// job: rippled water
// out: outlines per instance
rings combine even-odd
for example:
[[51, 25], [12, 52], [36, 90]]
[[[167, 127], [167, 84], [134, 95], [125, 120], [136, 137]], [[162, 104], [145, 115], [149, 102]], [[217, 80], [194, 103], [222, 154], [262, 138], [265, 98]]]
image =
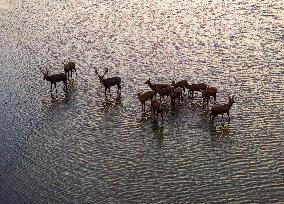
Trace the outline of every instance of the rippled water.
[[[284, 107], [284, 57], [284, 6], [282, 1], [197, 1], [169, 0], [159, 1], [106, 1], [77, 1], [73, 0], [51, 1], [2, 1], [0, 8], [0, 61], [1, 69], [0, 94], [0, 140], [0, 202], [5, 203], [189, 203], [212, 202], [262, 202], [267, 203], [284, 202], [284, 161], [283, 157]], [[149, 77], [154, 82], [169, 83], [173, 80], [187, 79], [190, 83], [205, 82], [219, 89], [218, 103], [225, 103], [229, 95], [235, 94], [237, 99], [231, 110], [231, 120], [217, 118], [214, 126], [209, 122], [208, 109], [202, 109], [200, 95], [192, 100], [187, 98], [175, 109], [168, 107], [164, 122], [153, 123], [149, 111], [143, 114], [136, 92], [150, 90], [144, 83]], [[78, 76], [71, 81], [68, 93], [64, 95], [62, 83], [58, 88], [58, 95], [52, 98], [49, 92], [50, 84], [44, 80], [40, 70], [46, 68], [54, 73], [63, 71], [62, 60], [74, 60], [78, 67]], [[105, 99], [102, 86], [95, 74], [93, 66], [102, 71], [109, 67], [108, 76], [120, 76], [122, 80], [122, 97], [116, 97], [116, 88], [112, 89], [112, 96]]]

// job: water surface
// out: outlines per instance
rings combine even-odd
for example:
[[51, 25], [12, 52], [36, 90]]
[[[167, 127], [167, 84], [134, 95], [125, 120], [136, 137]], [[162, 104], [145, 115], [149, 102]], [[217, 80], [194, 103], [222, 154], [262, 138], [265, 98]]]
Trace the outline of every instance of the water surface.
[[[284, 22], [283, 3], [279, 1], [211, 1], [205, 2], [176, 0], [154, 1], [106, 1], [77, 1], [73, 0], [53, 1], [32, 1], [7, 1], [0, 9], [0, 63], [1, 67], [0, 94], [0, 140], [0, 201], [4, 203], [145, 203], [262, 202], [266, 203], [283, 202], [284, 186], [283, 174], [284, 162], [283, 156], [284, 108], [283, 97], [284, 89], [283, 68], [284, 40], [283, 36]], [[150, 90], [144, 83], [149, 77], [153, 82], [169, 83], [173, 80], [187, 79], [191, 83], [205, 82], [219, 89], [217, 103], [225, 103], [230, 95], [236, 95], [236, 101], [231, 110], [231, 121], [218, 117], [213, 125], [209, 122], [208, 109], [202, 108], [200, 95], [192, 100], [187, 98], [175, 110], [168, 106], [164, 122], [153, 123], [150, 112], [143, 113], [136, 92]], [[58, 85], [58, 96], [50, 97], [50, 84], [43, 80], [42, 69], [47, 69], [52, 73], [63, 72], [62, 61], [74, 60], [78, 68], [78, 76], [71, 81], [68, 93], [64, 94], [62, 84]], [[104, 97], [104, 90], [94, 72], [95, 66], [102, 74], [105, 68], [110, 69], [106, 77], [117, 76], [122, 77], [122, 93], [120, 97], [116, 97], [116, 88], [112, 88], [112, 96]]]

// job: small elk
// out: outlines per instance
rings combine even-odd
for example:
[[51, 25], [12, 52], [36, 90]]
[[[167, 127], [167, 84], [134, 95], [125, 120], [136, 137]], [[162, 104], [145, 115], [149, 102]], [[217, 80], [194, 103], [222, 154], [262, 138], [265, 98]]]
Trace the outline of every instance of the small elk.
[[226, 112], [229, 118], [229, 112], [233, 104], [234, 102], [235, 104], [234, 96], [230, 97], [227, 98], [229, 98], [229, 102], [226, 104], [218, 105], [214, 105], [211, 110], [210, 117], [213, 123], [215, 117], [220, 114], [222, 115], [223, 118], [223, 116]]
[[179, 81], [175, 83], [175, 81], [172, 81], [172, 85], [174, 88], [178, 88], [179, 87], [183, 89], [184, 92], [186, 87], [187, 89], [189, 85], [187, 81], [188, 80], [182, 80], [180, 81]]
[[173, 87], [170, 86], [162, 88], [157, 88], [157, 92], [160, 96], [160, 102], [161, 102], [162, 97], [165, 101], [164, 96], [168, 96], [166, 97], [170, 96], [170, 95], [174, 89]]
[[101, 84], [105, 87], [105, 97], [106, 95], [107, 90], [108, 88], [110, 94], [110, 88], [111, 86], [115, 86], [116, 84], [117, 88], [117, 94], [118, 94], [120, 90], [121, 92], [121, 78], [116, 76], [117, 77], [113, 77], [104, 79], [105, 74], [108, 72], [108, 69], [105, 69], [105, 71], [103, 75], [99, 75], [97, 69], [95, 68], [94, 67], [95, 71], [95, 72], [99, 79]]
[[177, 87], [179, 88], [176, 88], [172, 91], [170, 95], [171, 99], [172, 106], [173, 105], [175, 104], [175, 100], [178, 99], [179, 103], [181, 99], [182, 101], [182, 97], [183, 89], [181, 87]]
[[47, 70], [44, 73], [42, 70], [42, 72], [44, 76], [44, 78], [42, 79], [49, 81], [51, 84], [51, 95], [52, 93], [52, 85], [54, 84], [56, 91], [56, 95], [57, 93], [57, 89], [56, 84], [57, 82], [61, 82], [61, 80], [64, 84], [64, 91], [67, 90], [67, 75], [64, 73], [62, 73], [50, 75], [49, 74]]
[[187, 86], [188, 90], [188, 94], [191, 95], [192, 99], [193, 98], [194, 92], [195, 91], [203, 92], [207, 87], [207, 84], [203, 83], [198, 83], [200, 84], [192, 84]]
[[157, 90], [162, 88], [169, 87], [171, 86], [167, 84], [152, 84], [150, 80], [150, 78], [143, 84], [148, 84], [149, 87], [156, 93], [157, 93]]
[[149, 100], [152, 100], [153, 98], [156, 94], [154, 91], [147, 91], [143, 93], [138, 93], [138, 98], [140, 101], [142, 105], [142, 110], [145, 111], [145, 102]]
[[151, 107], [154, 117], [153, 115], [153, 119], [158, 118], [158, 115], [160, 112], [162, 120], [163, 121], [164, 108], [162, 103], [156, 99], [152, 99], [151, 102]]
[[207, 89], [206, 87], [205, 91], [202, 92], [203, 101], [203, 105], [204, 105], [206, 101], [207, 106], [209, 102], [211, 96], [213, 96], [215, 102], [216, 104], [216, 95], [218, 91], [218, 89], [214, 87], [207, 86]]
[[72, 77], [72, 72], [74, 71], [76, 74], [77, 75], [76, 69], [75, 66], [75, 62], [70, 62], [72, 61], [68, 62], [67, 63], [66, 65], [63, 61], [64, 69], [64, 71], [67, 76], [67, 77], [69, 81], [69, 72], [71, 75], [71, 79]]

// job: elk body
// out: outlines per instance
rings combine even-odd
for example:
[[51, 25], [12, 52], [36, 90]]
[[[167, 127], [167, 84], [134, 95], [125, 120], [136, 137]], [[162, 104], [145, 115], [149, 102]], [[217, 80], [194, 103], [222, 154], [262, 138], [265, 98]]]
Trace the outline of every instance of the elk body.
[[170, 95], [171, 99], [172, 106], [173, 105], [175, 104], [175, 100], [178, 99], [179, 103], [181, 99], [182, 101], [182, 95], [183, 89], [181, 87], [177, 87], [179, 88], [176, 88], [172, 91]]
[[153, 115], [154, 120], [156, 118], [158, 118], [158, 114], [161, 114], [162, 122], [163, 120], [164, 108], [161, 102], [156, 99], [152, 99], [151, 102], [151, 107], [154, 117]]
[[200, 84], [194, 84], [188, 85], [188, 94], [191, 95], [192, 99], [193, 98], [194, 92], [197, 91], [202, 92], [207, 88], [207, 84], [203, 83], [198, 83]]
[[150, 78], [143, 84], [147, 84], [156, 94], [158, 90], [159, 89], [167, 87], [170, 87], [170, 85], [166, 84], [152, 84], [150, 80]]
[[221, 114], [222, 116], [222, 118], [225, 113], [228, 115], [229, 118], [229, 112], [233, 104], [234, 102], [235, 104], [234, 96], [230, 97], [229, 96], [229, 100], [227, 104], [218, 105], [214, 105], [212, 108], [210, 115], [210, 119], [211, 119], [213, 123], [214, 118], [218, 115]]
[[152, 100], [153, 98], [156, 94], [154, 91], [147, 91], [143, 93], [138, 93], [138, 98], [140, 101], [142, 105], [142, 110], [145, 111], [145, 102], [149, 100]]
[[96, 75], [99, 77], [100, 82], [105, 88], [105, 97], [106, 95], [107, 90], [108, 88], [110, 94], [110, 87], [113, 86], [117, 86], [117, 94], [118, 94], [120, 90], [121, 92], [121, 78], [119, 77], [113, 77], [104, 79], [105, 74], [108, 72], [108, 69], [105, 69], [105, 71], [103, 75], [99, 75], [97, 71], [98, 70], [94, 68], [95, 70]]
[[218, 90], [218, 89], [214, 87], [210, 87], [208, 86], [205, 90], [205, 92], [204, 90], [202, 94], [203, 100], [203, 105], [204, 105], [206, 101], [207, 106], [209, 102], [211, 96], [213, 96], [215, 103], [216, 101], [216, 97]]
[[64, 71], [67, 76], [67, 77], [69, 81], [69, 72], [71, 76], [72, 79], [72, 72], [74, 71], [76, 74], [77, 76], [77, 74], [76, 70], [75, 65], [76, 67], [75, 62], [68, 62], [67, 64], [63, 63], [64, 65]]
[[168, 87], [161, 88], [157, 88], [157, 92], [160, 96], [160, 103], [162, 98], [164, 99], [165, 96], [168, 96], [166, 97], [171, 96], [169, 95], [173, 92], [174, 88], [170, 86], [166, 86]]
[[179, 87], [183, 89], [184, 92], [186, 87], [187, 89], [189, 86], [188, 82], [186, 81], [188, 80], [182, 80], [180, 81], [179, 81], [175, 83], [175, 81], [172, 81], [172, 85], [175, 89]]
[[62, 81], [64, 85], [64, 90], [67, 90], [67, 75], [64, 73], [62, 73], [51, 75], [48, 74], [48, 71], [44, 72], [46, 73], [43, 72], [44, 78], [44, 80], [46, 80], [50, 82], [51, 84], [51, 95], [52, 93], [52, 88], [53, 84], [54, 84], [56, 91], [56, 95], [57, 93], [57, 89], [56, 84], [57, 82], [61, 82]]

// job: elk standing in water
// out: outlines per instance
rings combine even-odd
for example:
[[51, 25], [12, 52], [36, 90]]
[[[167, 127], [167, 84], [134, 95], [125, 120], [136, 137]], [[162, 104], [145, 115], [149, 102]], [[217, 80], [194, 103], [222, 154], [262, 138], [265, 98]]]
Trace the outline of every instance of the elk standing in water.
[[209, 86], [205, 89], [206, 90], [202, 92], [203, 102], [203, 106], [205, 105], [205, 101], [208, 106], [209, 101], [211, 96], [213, 96], [215, 104], [216, 102], [216, 95], [218, 91], [218, 89], [214, 87], [209, 87]]
[[54, 84], [56, 91], [56, 95], [57, 93], [57, 89], [56, 84], [57, 82], [61, 82], [61, 80], [64, 84], [64, 91], [67, 91], [67, 75], [65, 73], [61, 73], [57, 74], [49, 75], [47, 69], [46, 72], [42, 72], [44, 76], [44, 80], [46, 80], [50, 82], [51, 84], [51, 95], [52, 93], [52, 85]]
[[218, 105], [214, 105], [211, 110], [210, 117], [213, 123], [215, 117], [219, 114], [221, 114], [223, 118], [223, 116], [226, 112], [229, 118], [229, 112], [233, 104], [234, 102], [235, 104], [234, 96], [230, 97], [229, 98], [229, 102], [226, 104]]
[[178, 99], [178, 104], [180, 101], [180, 99], [181, 101], [183, 97], [182, 95], [183, 89], [181, 87], [177, 87], [179, 88], [176, 88], [172, 91], [170, 95], [171, 99], [171, 103], [174, 107], [175, 103], [175, 100]]
[[71, 75], [71, 79], [72, 77], [72, 72], [74, 71], [76, 74], [77, 75], [76, 69], [75, 66], [75, 62], [68, 62], [67, 64], [63, 63], [64, 65], [64, 71], [67, 76], [67, 77], [69, 81], [69, 71]]
[[199, 83], [201, 84], [194, 84], [188, 85], [188, 94], [191, 95], [191, 96], [193, 99], [194, 91], [204, 92], [207, 87], [207, 84], [203, 83]]
[[143, 84], [147, 84], [156, 94], [158, 90], [158, 89], [167, 88], [165, 87], [170, 87], [170, 85], [166, 84], [152, 84], [150, 80], [150, 78]]
[[140, 101], [142, 105], [142, 110], [145, 111], [145, 102], [149, 100], [152, 100], [153, 98], [156, 94], [154, 91], [147, 91], [143, 93], [138, 93], [138, 98]]
[[106, 95], [107, 90], [108, 88], [110, 94], [110, 88], [111, 86], [115, 86], [116, 85], [118, 89], [117, 90], [117, 94], [118, 94], [120, 90], [121, 92], [121, 78], [119, 77], [113, 77], [104, 79], [105, 74], [108, 72], [108, 69], [105, 69], [105, 71], [103, 75], [99, 75], [97, 69], [95, 68], [94, 67], [96, 75], [99, 77], [100, 82], [105, 88], [105, 97]]
[[175, 81], [172, 81], [172, 85], [175, 89], [179, 87], [183, 89], [184, 92], [186, 87], [187, 89], [189, 86], [188, 82], [186, 81], [188, 80], [182, 80], [180, 81], [179, 81], [175, 83]]
[[153, 118], [155, 121], [155, 117], [157, 120], [159, 112], [161, 115], [162, 121], [163, 123], [163, 120], [164, 108], [162, 103], [156, 99], [152, 99], [154, 100], [151, 100], [151, 108], [153, 112], [153, 116], [154, 114]]
[[170, 86], [162, 88], [157, 88], [157, 92], [160, 96], [160, 103], [162, 100], [162, 98], [165, 100], [164, 96], [168, 96], [166, 97], [171, 96], [169, 95], [173, 92], [174, 88]]

